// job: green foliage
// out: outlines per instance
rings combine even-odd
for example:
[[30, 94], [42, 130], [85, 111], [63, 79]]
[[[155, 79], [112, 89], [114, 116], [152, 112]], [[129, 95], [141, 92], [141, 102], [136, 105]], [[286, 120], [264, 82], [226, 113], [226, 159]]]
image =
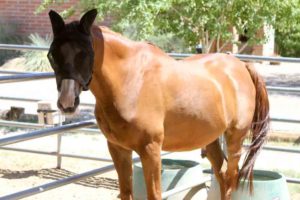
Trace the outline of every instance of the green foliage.
[[277, 49], [278, 53], [282, 56], [295, 57], [300, 57], [300, 1], [298, 0], [290, 0], [288, 5], [287, 6], [287, 2], [283, 2], [282, 5], [281, 10], [281, 14], [282, 16], [286, 15], [290, 16], [288, 21], [282, 20], [282, 18], [280, 15], [277, 19], [279, 25], [276, 31], [276, 41]]
[[293, 57], [300, 57], [300, 26], [288, 33], [286, 33], [278, 31], [276, 33], [276, 42], [278, 53], [279, 54], [282, 56]]
[[[149, 1], [143, 0], [112, 0], [108, 1], [100, 0], [90, 0], [88, 1], [80, 0], [75, 7], [81, 8], [82, 12], [95, 7], [99, 12], [99, 19], [105, 19], [108, 15], [113, 17], [112, 29], [122, 32], [132, 25], [136, 26], [136, 38], [149, 40], [151, 37], [171, 34], [174, 37], [182, 39], [190, 49], [194, 49], [197, 44], [201, 43], [205, 52], [209, 51], [216, 40], [217, 50], [221, 51], [225, 43], [240, 43], [233, 37], [232, 28], [236, 30], [237, 34], [244, 35], [249, 39], [247, 43], [251, 45], [264, 42], [264, 38], [257, 37], [257, 33], [265, 24], [269, 24], [279, 30], [288, 29], [299, 23], [298, 19], [300, 15], [296, 15], [295, 8], [299, 7], [298, 0], [226, 0], [153, 0]], [[44, 0], [43, 4], [49, 2], [49, 0]], [[290, 18], [296, 16], [295, 19]], [[220, 41], [224, 41], [222, 45]]]
[[149, 36], [148, 40], [152, 43], [156, 45], [165, 51], [171, 53], [186, 53], [190, 52], [195, 53], [195, 48], [191, 49], [185, 44], [184, 40], [178, 37], [171, 33], [167, 33], [163, 35], [161, 35]]
[[282, 11], [282, 15], [286, 15], [290, 16], [288, 21], [285, 21], [278, 17], [278, 21], [281, 27], [281, 28], [276, 30], [276, 41], [278, 52], [281, 56], [283, 56], [300, 57], [300, 4], [299, 0], [291, 0], [289, 1], [290, 5], [286, 5], [286, 1], [284, 4], [283, 2]]
[[[37, 51], [31, 50], [33, 51], [24, 51], [23, 56], [25, 58], [25, 62], [24, 63], [26, 71], [32, 71], [43, 72], [52, 71], [51, 67], [47, 58], [47, 51]], [[42, 38], [37, 34], [31, 34], [29, 37], [29, 39], [31, 43], [32, 46], [36, 46], [43, 47], [50, 46], [52, 40], [51, 37]]]
[[[152, 43], [163, 49], [167, 52], [171, 52], [184, 53], [190, 52], [190, 50], [185, 43], [183, 39], [177, 37], [172, 33], [165, 33], [167, 34], [163, 34], [157, 35], [159, 34], [154, 34], [148, 37], [147, 40]], [[136, 24], [131, 25], [129, 23], [128, 25], [124, 25], [123, 33], [125, 36], [134, 40], [138, 40], [139, 38], [139, 32]]]
[[[13, 34], [15, 31], [15, 27], [12, 25], [1, 25], [0, 23], [0, 43], [7, 44], [16, 44], [21, 43], [22, 39], [21, 37]], [[20, 51], [8, 50], [0, 50], [0, 66], [10, 59], [17, 57], [21, 54]]]
[[[46, 9], [48, 9], [46, 8], [52, 4], [55, 4], [60, 5], [64, 3], [66, 1], [64, 0], [43, 0], [39, 6], [37, 8], [35, 12], [35, 14], [38, 14]], [[72, 7], [68, 8], [60, 13], [60, 15], [64, 18], [66, 18], [74, 14], [75, 12], [75, 6], [70, 6]]]

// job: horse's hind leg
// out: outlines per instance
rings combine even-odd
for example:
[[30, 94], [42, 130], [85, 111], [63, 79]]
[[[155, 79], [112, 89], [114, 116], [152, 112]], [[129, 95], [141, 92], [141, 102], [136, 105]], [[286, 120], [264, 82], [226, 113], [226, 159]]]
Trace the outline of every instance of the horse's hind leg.
[[219, 139], [218, 139], [206, 146], [206, 155], [209, 160], [211, 164], [216, 178], [220, 186], [220, 190], [221, 198], [223, 200], [225, 200], [225, 179], [226, 165], [227, 165], [225, 157], [223, 152], [221, 148], [219, 143]]
[[109, 142], [108, 143], [108, 147], [115, 166], [118, 176], [120, 192], [120, 196], [121, 200], [131, 200], [133, 199], [132, 180], [132, 151], [124, 149], [120, 147]]
[[226, 199], [231, 199], [231, 193], [237, 188], [238, 184], [238, 177], [239, 169], [238, 165], [241, 155], [243, 141], [248, 131], [248, 129], [242, 130], [233, 129], [226, 131], [225, 137], [226, 139], [228, 159], [228, 164], [226, 173], [225, 184], [226, 189], [225, 190], [226, 195]]

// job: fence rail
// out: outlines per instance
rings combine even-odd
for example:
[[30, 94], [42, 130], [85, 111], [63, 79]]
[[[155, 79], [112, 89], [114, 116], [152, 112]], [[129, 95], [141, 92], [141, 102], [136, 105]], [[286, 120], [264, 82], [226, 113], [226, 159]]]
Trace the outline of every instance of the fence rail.
[[[259, 56], [253, 55], [237, 54], [231, 54], [238, 58], [242, 60], [253, 61], [264, 61], [279, 62], [283, 62], [300, 63], [300, 58], [284, 57], [279, 57]], [[0, 44], [0, 49], [5, 50], [31, 50], [48, 51], [50, 47], [46, 46], [40, 46], [42, 47], [36, 46], [26, 45], [8, 44]], [[180, 59], [195, 55], [195, 54], [174, 53], [169, 53], [170, 56]]]
[[43, 73], [36, 73], [20, 74], [4, 76], [0, 76], [0, 83], [20, 82], [27, 81], [37, 80], [41, 79], [54, 78], [54, 73], [52, 72], [45, 72]]
[[49, 47], [47, 46], [39, 46], [25, 45], [9, 44], [0, 44], [0, 49], [5, 50], [31, 50], [48, 51], [49, 49]]
[[[58, 152], [50, 152], [30, 150], [10, 147], [3, 147], [3, 146], [19, 142], [56, 134], [66, 131], [74, 131], [84, 127], [89, 127], [96, 124], [94, 120], [92, 120], [55, 127], [47, 127], [43, 129], [23, 134], [5, 137], [0, 138], [0, 149], [5, 150], [9, 150], [22, 152], [35, 153], [47, 155], [51, 155], [67, 157], [111, 162], [111, 159], [106, 159], [83, 156], [79, 155], [65, 154]], [[46, 191], [90, 177], [114, 170], [114, 165], [109, 165], [102, 168], [93, 170], [67, 178], [62, 179], [26, 190], [0, 197], [0, 200], [6, 200], [19, 199], [27, 197]], [[8, 76], [0, 76], [0, 83], [6, 83], [19, 82], [49, 78], [53, 78], [54, 76], [53, 72], [47, 73], [30, 73], [7, 71], [0, 71], [0, 74], [13, 74]], [[298, 58], [272, 57], [234, 54], [233, 54], [236, 57], [242, 60], [255, 61], [287, 62], [300, 63], [300, 59]], [[37, 50], [48, 51], [49, 47], [40, 47], [25, 45], [16, 45], [0, 44], [0, 49], [11, 50]], [[209, 180], [204, 177], [204, 180], [194, 185], [189, 185], [179, 188], [175, 188], [174, 190], [163, 193], [163, 198], [165, 198], [186, 189], [198, 186]], [[283, 92], [300, 93], [300, 88], [292, 88], [267, 86], [268, 91]], [[300, 153], [300, 150], [280, 147], [275, 147], [263, 147], [267, 150], [295, 153]], [[5, 122], [0, 119], [0, 124], [10, 126], [10, 125], [34, 128], [41, 128], [40, 126], [34, 125], [15, 123], [16, 124]], [[300, 123], [300, 120], [292, 119], [284, 119], [274, 118], [271, 120], [276, 121], [292, 123]], [[169, 55], [177, 59], [185, 58], [195, 54], [182, 54], [170, 53]], [[0, 99], [29, 101], [33, 102], [39, 100], [33, 99], [25, 99], [13, 97], [0, 97]], [[288, 178], [287, 181], [291, 183], [300, 183], [300, 179]], [[137, 163], [137, 157], [133, 160]], [[82, 129], [86, 131], [93, 129]], [[98, 132], [94, 130], [91, 132]]]
[[30, 72], [15, 71], [9, 70], [0, 70], [0, 74], [29, 74]]
[[77, 122], [77, 123], [70, 124], [44, 129], [39, 130], [28, 133], [23, 134], [19, 134], [12, 136], [4, 137], [0, 138], [0, 147], [3, 146], [29, 140], [38, 138], [52, 135], [64, 132], [65, 131], [67, 131], [85, 127], [88, 127], [96, 125], [96, 123], [94, 120], [90, 121]]
[[0, 200], [15, 200], [24, 198], [41, 193], [50, 190], [69, 184], [80, 181], [80, 180], [84, 179], [98, 175], [114, 170], [114, 165], [112, 164], [113, 165], [108, 165], [104, 167], [79, 174], [66, 178], [65, 178], [35, 187], [25, 190], [21, 191], [8, 195], [0, 197]]
[[[53, 151], [54, 152], [41, 151], [25, 149], [21, 148], [5, 147], [0, 147], [0, 150], [4, 150], [20, 152], [31, 153], [43, 155], [56, 156], [57, 156], [57, 152]], [[112, 159], [101, 158], [88, 156], [78, 155], [62, 153], [59, 153], [60, 157], [64, 157], [80, 159], [91, 160], [95, 161], [108, 162], [112, 162]]]
[[[36, 99], [26, 98], [16, 97], [12, 97], [0, 96], [0, 100], [4, 100], [17, 101], [31, 102], [35, 103], [36, 102], [43, 101], [40, 99]], [[93, 107], [96, 105], [94, 103], [82, 102], [80, 102], [81, 107], [82, 106]]]
[[[284, 57], [277, 57], [259, 56], [253, 55], [235, 54], [230, 54], [232, 55], [240, 59], [240, 60], [249, 61], [262, 61], [279, 62], [285, 62], [296, 63], [300, 63], [300, 58]], [[189, 57], [194, 55], [196, 54], [187, 54], [173, 53], [169, 53], [169, 55], [177, 59], [185, 59], [183, 58]]]
[[[53, 72], [44, 72], [42, 73], [31, 73], [19, 74], [4, 76], [0, 76], [0, 84], [3, 83], [7, 83], [20, 82], [36, 80], [53, 78], [55, 77]], [[281, 92], [300, 93], [300, 88], [290, 87], [281, 87], [267, 86], [268, 91]], [[1, 75], [1, 71], [0, 73]]]

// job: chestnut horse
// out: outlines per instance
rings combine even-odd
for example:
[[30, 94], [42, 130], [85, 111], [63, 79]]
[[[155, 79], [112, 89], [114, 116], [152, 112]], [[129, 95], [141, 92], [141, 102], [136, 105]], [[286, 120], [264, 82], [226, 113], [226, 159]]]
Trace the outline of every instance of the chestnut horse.
[[[54, 11], [49, 12], [54, 38], [49, 51], [48, 56], [55, 73], [59, 95], [57, 106], [64, 112], [73, 113], [79, 103], [79, 95], [82, 90], [90, 89], [96, 99], [95, 114], [99, 127], [107, 138], [108, 146], [111, 155], [119, 178], [120, 196], [122, 200], [133, 199], [132, 186], [132, 151], [137, 152], [141, 159], [147, 188], [147, 196], [149, 200], [161, 199], [161, 150], [172, 151], [187, 151], [200, 148], [206, 148], [207, 154], [219, 183], [222, 200], [231, 200], [231, 193], [238, 185], [240, 179], [252, 179], [253, 166], [258, 153], [266, 137], [269, 121], [269, 106], [267, 92], [262, 78], [249, 66], [233, 56], [224, 54], [217, 54], [197, 55], [181, 61], [176, 61], [157, 47], [148, 43], [131, 41], [106, 28], [98, 27], [92, 25], [97, 14], [97, 10], [90, 10], [80, 20], [66, 24], [59, 14]], [[250, 130], [253, 143], [248, 150], [244, 163], [239, 171], [238, 163], [241, 155], [243, 141]], [[225, 134], [228, 158], [225, 158], [219, 144], [218, 137]]]

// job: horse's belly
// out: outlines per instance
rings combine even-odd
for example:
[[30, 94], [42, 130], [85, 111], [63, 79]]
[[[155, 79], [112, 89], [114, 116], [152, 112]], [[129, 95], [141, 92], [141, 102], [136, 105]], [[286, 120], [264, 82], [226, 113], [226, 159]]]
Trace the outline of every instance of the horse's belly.
[[163, 150], [168, 151], [187, 151], [195, 149], [204, 147], [212, 142], [220, 136], [226, 129], [224, 123], [212, 120], [208, 120], [198, 119], [194, 117], [190, 116], [179, 116], [173, 115], [173, 116], [165, 120], [164, 127], [165, 127], [164, 134]]

